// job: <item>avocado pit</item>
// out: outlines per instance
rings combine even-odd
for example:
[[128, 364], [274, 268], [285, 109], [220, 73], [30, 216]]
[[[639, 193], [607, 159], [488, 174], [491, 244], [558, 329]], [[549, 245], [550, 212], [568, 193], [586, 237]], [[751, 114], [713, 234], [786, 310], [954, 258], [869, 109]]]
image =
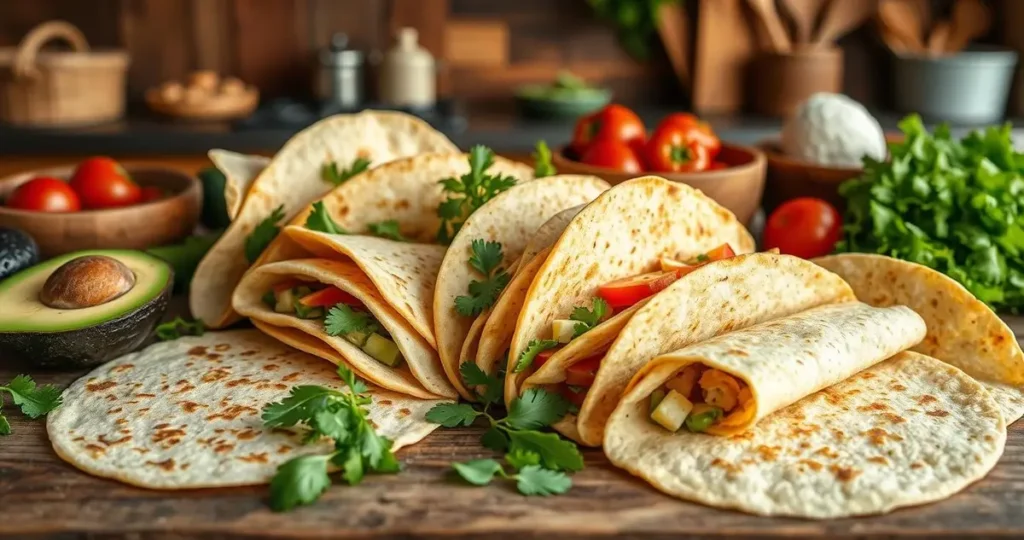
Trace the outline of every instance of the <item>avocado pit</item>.
[[55, 270], [47, 279], [39, 294], [40, 301], [46, 306], [57, 309], [81, 309], [105, 304], [125, 294], [134, 287], [136, 279], [135, 274], [123, 263], [111, 257], [103, 255], [86, 255], [68, 261]]

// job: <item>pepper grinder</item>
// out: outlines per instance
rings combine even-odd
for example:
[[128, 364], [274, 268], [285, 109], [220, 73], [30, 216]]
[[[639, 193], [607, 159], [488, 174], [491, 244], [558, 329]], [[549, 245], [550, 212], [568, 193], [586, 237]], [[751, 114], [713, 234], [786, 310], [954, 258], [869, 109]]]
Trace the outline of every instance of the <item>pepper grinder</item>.
[[384, 55], [380, 73], [380, 100], [388, 106], [411, 108], [432, 108], [436, 102], [436, 69], [434, 57], [418, 43], [418, 31], [414, 28], [407, 27], [400, 29], [395, 46]]
[[330, 47], [320, 51], [319, 58], [319, 67], [316, 83], [316, 92], [319, 99], [345, 110], [356, 110], [362, 105], [364, 97], [364, 81], [363, 76], [364, 56], [362, 52], [348, 48], [348, 36], [342, 33], [337, 33], [332, 36]]

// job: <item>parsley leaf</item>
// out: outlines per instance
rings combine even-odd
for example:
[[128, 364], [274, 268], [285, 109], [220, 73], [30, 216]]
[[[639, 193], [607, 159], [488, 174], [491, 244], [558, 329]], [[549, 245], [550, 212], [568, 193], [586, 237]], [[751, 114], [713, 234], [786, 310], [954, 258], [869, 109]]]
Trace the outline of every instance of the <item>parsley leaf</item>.
[[470, 426], [481, 413], [477, 412], [471, 405], [465, 404], [446, 403], [439, 404], [430, 409], [426, 415], [426, 420], [430, 422], [439, 424], [445, 427], [456, 427], [460, 425]]
[[504, 477], [504, 472], [500, 464], [496, 461], [492, 459], [478, 459], [462, 463], [453, 463], [452, 467], [464, 480], [474, 485], [481, 486], [487, 485], [493, 480], [494, 476], [500, 474]]
[[323, 202], [319, 201], [312, 204], [312, 212], [308, 215], [304, 225], [307, 229], [330, 234], [349, 234], [346, 230], [335, 222], [327, 211]]
[[397, 241], [408, 241], [408, 239], [401, 234], [399, 224], [397, 220], [388, 220], [380, 222], [368, 224], [368, 228], [371, 233], [376, 236]]
[[378, 330], [379, 326], [377, 322], [370, 313], [356, 310], [345, 304], [339, 303], [329, 310], [324, 321], [326, 333], [331, 336], [338, 336], [356, 332], [369, 334]]
[[355, 176], [367, 170], [371, 164], [370, 160], [363, 157], [357, 157], [350, 165], [347, 169], [339, 170], [337, 162], [328, 162], [321, 166], [321, 178], [325, 181], [336, 185], [340, 185]]
[[271, 508], [276, 511], [287, 511], [297, 506], [311, 503], [318, 499], [330, 486], [331, 482], [327, 468], [329, 457], [325, 455], [309, 455], [292, 459], [278, 467], [276, 474], [271, 481], [270, 488], [271, 493], [270, 502]]
[[474, 362], [468, 361], [460, 364], [460, 373], [465, 385], [471, 388], [483, 385], [484, 389], [478, 396], [481, 402], [488, 405], [497, 403], [503, 396], [503, 388], [504, 384], [501, 377], [494, 377], [487, 374]]
[[0, 412], [0, 436], [10, 435], [12, 431], [11, 427], [7, 419]]
[[310, 385], [303, 385], [292, 388], [288, 397], [282, 401], [269, 404], [263, 409], [261, 419], [267, 427], [290, 427], [313, 417], [318, 410], [322, 409], [330, 397], [339, 394], [336, 390]]
[[545, 140], [540, 140], [536, 143], [535, 152], [531, 155], [534, 159], [534, 174], [536, 178], [539, 178], [556, 175], [557, 171], [552, 163], [552, 154]]
[[485, 146], [477, 145], [470, 150], [469, 159], [470, 171], [458, 178], [446, 178], [439, 181], [448, 198], [439, 205], [437, 213], [442, 222], [436, 236], [439, 243], [448, 244], [458, 232], [463, 222], [478, 208], [498, 194], [516, 185], [516, 178], [509, 176], [485, 174], [487, 170], [495, 163], [495, 153]]
[[463, 316], [477, 316], [490, 307], [497, 301], [499, 295], [509, 283], [511, 276], [503, 269], [498, 269], [503, 260], [502, 247], [500, 243], [475, 239], [471, 243], [471, 254], [469, 260], [470, 266], [484, 277], [484, 281], [472, 280], [468, 286], [469, 296], [458, 296], [455, 300], [456, 312]]
[[184, 336], [202, 336], [205, 332], [205, 325], [201, 319], [197, 319], [191, 322], [177, 316], [174, 320], [158, 325], [155, 329], [155, 335], [159, 341], [165, 341], [174, 340]]
[[521, 373], [530, 368], [534, 360], [538, 354], [544, 351], [559, 346], [558, 340], [541, 340], [533, 339], [528, 343], [527, 347], [520, 355], [514, 368], [514, 373]]
[[595, 297], [592, 302], [592, 309], [588, 309], [581, 307], [574, 308], [569, 319], [579, 322], [574, 326], [574, 333], [573, 338], [578, 337], [597, 326], [609, 311], [609, 306], [603, 298]]
[[518, 491], [524, 495], [546, 496], [565, 493], [571, 488], [572, 481], [565, 473], [546, 469], [536, 465], [528, 465], [520, 469], [516, 477]]
[[534, 452], [518, 449], [516, 450], [505, 455], [505, 459], [507, 463], [518, 470], [531, 465], [540, 465], [540, 456]]
[[245, 240], [244, 248], [245, 256], [250, 264], [255, 262], [266, 248], [277, 236], [280, 232], [279, 222], [285, 219], [284, 208], [282, 204], [276, 208], [271, 214], [257, 225]]
[[[5, 391], [10, 393], [15, 404], [19, 406], [23, 414], [34, 420], [44, 416], [59, 407], [63, 401], [61, 389], [51, 385], [38, 386], [28, 375], [18, 375], [6, 386], [0, 386], [0, 393]], [[0, 436], [11, 434], [11, 428], [6, 418], [0, 412]]]
[[570, 403], [561, 395], [538, 388], [530, 388], [524, 394], [513, 401], [510, 406], [505, 420], [513, 428], [524, 430], [532, 430], [550, 426], [565, 416], [569, 409]]
[[508, 435], [510, 439], [510, 451], [530, 451], [538, 454], [544, 467], [554, 470], [577, 471], [583, 469], [583, 457], [575, 443], [560, 438], [557, 434], [534, 431], [509, 431]]

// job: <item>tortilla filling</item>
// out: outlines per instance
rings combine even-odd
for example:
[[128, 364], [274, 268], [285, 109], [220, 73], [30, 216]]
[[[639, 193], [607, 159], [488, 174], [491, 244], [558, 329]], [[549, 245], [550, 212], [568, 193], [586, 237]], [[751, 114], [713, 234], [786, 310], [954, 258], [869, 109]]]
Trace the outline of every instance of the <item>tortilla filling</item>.
[[277, 284], [263, 296], [263, 302], [277, 313], [288, 314], [304, 320], [320, 320], [324, 326], [324, 331], [329, 335], [342, 337], [382, 364], [395, 368], [402, 364], [403, 357], [392, 337], [357, 298], [334, 286], [296, 280], [288, 280]]
[[649, 407], [651, 420], [673, 433], [685, 426], [688, 431], [699, 433], [720, 433], [721, 429], [738, 427], [747, 423], [753, 416], [755, 407], [752, 392], [745, 382], [720, 370], [697, 363], [688, 365], [667, 381], [662, 387], [651, 394]]

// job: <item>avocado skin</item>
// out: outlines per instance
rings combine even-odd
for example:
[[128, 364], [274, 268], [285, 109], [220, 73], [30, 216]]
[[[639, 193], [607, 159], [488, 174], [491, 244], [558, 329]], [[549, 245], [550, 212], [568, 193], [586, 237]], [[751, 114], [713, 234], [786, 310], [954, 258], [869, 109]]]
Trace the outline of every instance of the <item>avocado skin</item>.
[[33, 266], [39, 262], [39, 249], [34, 239], [26, 233], [18, 229], [0, 227], [0, 281], [26, 268]]
[[158, 295], [135, 310], [117, 318], [94, 326], [71, 331], [55, 332], [20, 332], [0, 333], [0, 357], [16, 359], [27, 364], [43, 368], [81, 368], [92, 367], [132, 352], [145, 342], [162, 319], [171, 295], [173, 277]]

